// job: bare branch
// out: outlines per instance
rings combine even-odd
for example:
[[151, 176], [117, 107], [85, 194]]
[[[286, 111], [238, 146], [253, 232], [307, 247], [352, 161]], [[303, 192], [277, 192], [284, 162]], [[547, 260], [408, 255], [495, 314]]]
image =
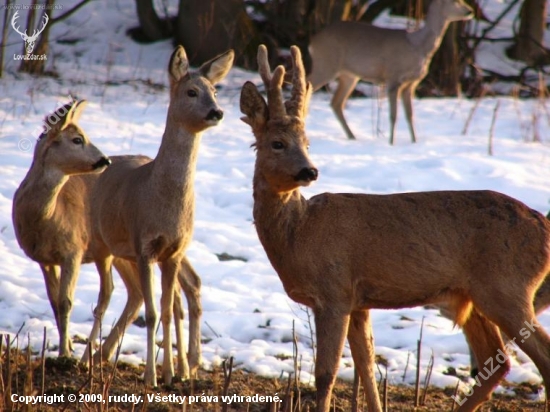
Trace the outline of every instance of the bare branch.
[[62, 14], [61, 15], [51, 19], [51, 23], [52, 25], [69, 17], [85, 5], [91, 1], [92, 0], [82, 0], [81, 2], [77, 4], [66, 12]]

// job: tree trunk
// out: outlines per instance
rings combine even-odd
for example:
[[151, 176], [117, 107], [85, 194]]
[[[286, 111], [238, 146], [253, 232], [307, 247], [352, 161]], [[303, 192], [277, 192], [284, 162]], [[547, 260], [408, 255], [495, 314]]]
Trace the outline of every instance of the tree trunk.
[[[49, 48], [49, 39], [50, 29], [53, 24], [51, 17], [55, 2], [55, 0], [46, 0], [44, 13], [47, 15], [49, 20], [40, 36], [36, 46], [33, 52], [34, 55], [46, 55], [46, 59]], [[19, 71], [37, 75], [41, 75], [44, 74], [47, 60], [22, 60]], [[28, 31], [32, 32], [32, 28], [30, 26]], [[42, 15], [38, 21], [42, 21]], [[35, 19], [30, 18], [31, 21]]]
[[[437, 90], [437, 94], [445, 96], [456, 96], [460, 94], [460, 78], [463, 72], [464, 65], [461, 59], [457, 40], [460, 35], [461, 29], [464, 26], [462, 22], [455, 22], [450, 24], [443, 38], [440, 46], [434, 55], [431, 62], [428, 75], [424, 81], [426, 86], [430, 89]], [[426, 90], [426, 94], [431, 94], [430, 90]]]
[[328, 25], [334, 22], [344, 20], [348, 21], [352, 5], [352, 0], [316, 0], [312, 16], [313, 20], [310, 25], [311, 29], [310, 31], [312, 35], [318, 32]]
[[176, 26], [175, 41], [184, 46], [191, 64], [197, 66], [231, 48], [236, 52], [236, 64], [246, 68], [256, 67], [256, 55], [259, 42], [257, 32], [245, 9], [245, 3], [241, 0], [180, 0]]
[[10, 12], [11, 10], [9, 6], [11, 5], [11, 0], [5, 0], [4, 16], [3, 20], [4, 24], [2, 31], [2, 35], [0, 43], [0, 79], [3, 75], [5, 46], [8, 35], [8, 25], [9, 27], [8, 21], [10, 18], [11, 13]]
[[515, 42], [507, 51], [508, 56], [513, 59], [523, 61], [532, 66], [550, 64], [550, 59], [549, 51], [544, 48], [544, 42], [545, 20], [547, 16], [547, 4], [546, 0], [525, 0], [520, 11], [520, 27]]
[[[153, 0], [136, 0], [136, 7], [141, 33], [139, 40], [147, 42], [152, 42], [164, 39], [171, 36], [172, 31], [168, 21], [162, 21], [155, 10]], [[134, 37], [138, 37], [134, 32]]]

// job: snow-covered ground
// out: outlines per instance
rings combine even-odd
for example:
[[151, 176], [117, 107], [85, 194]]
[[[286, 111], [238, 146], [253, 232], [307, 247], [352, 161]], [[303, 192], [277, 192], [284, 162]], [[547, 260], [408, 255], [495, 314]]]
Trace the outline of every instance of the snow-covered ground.
[[[110, 2], [104, 0], [90, 3], [80, 13], [53, 27], [48, 64], [62, 75], [60, 79], [32, 78], [16, 73], [18, 63], [12, 56], [21, 52], [23, 41], [10, 27], [6, 60], [7, 75], [0, 80], [0, 333], [15, 333], [22, 327], [21, 339], [30, 333], [32, 346], [40, 348], [43, 328], [47, 328], [53, 356], [58, 337], [39, 266], [24, 255], [15, 239], [11, 218], [11, 203], [14, 192], [31, 164], [33, 143], [40, 133], [42, 118], [68, 99], [69, 94], [90, 101], [79, 123], [104, 154], [156, 154], [164, 128], [168, 100], [167, 91], [151, 87], [145, 83], [166, 84], [166, 66], [173, 47], [169, 41], [145, 46], [132, 43], [123, 33], [136, 22], [133, 0]], [[475, 102], [462, 99], [424, 99], [414, 101], [419, 142], [413, 146], [401, 111], [394, 148], [388, 145], [388, 105], [386, 99], [350, 99], [346, 115], [359, 140], [348, 142], [329, 107], [330, 96], [319, 92], [313, 97], [307, 122], [311, 158], [320, 171], [319, 181], [302, 192], [308, 197], [325, 191], [387, 194], [399, 192], [446, 189], [491, 189], [513, 196], [545, 215], [550, 208], [550, 186], [547, 179], [550, 168], [550, 114], [546, 102], [489, 97], [479, 102], [466, 133], [462, 133]], [[200, 150], [196, 180], [196, 216], [194, 240], [187, 254], [201, 277], [204, 314], [202, 319], [204, 366], [208, 368], [233, 355], [238, 366], [264, 375], [277, 376], [292, 369], [292, 324], [296, 324], [303, 380], [312, 382], [312, 352], [307, 312], [287, 297], [258, 240], [252, 221], [252, 200], [251, 183], [254, 160], [253, 137], [248, 126], [239, 120], [239, 91], [245, 80], [259, 81], [257, 74], [234, 69], [221, 85], [218, 99], [226, 114], [222, 124], [205, 132]], [[456, 386], [456, 378], [444, 374], [451, 366], [465, 377], [469, 363], [468, 347], [460, 330], [434, 310], [415, 308], [389, 311], [372, 311], [377, 354], [387, 359], [390, 384], [415, 381], [416, 343], [424, 320], [422, 369], [425, 373], [431, 353], [436, 357], [431, 382], [440, 386]], [[92, 326], [92, 310], [98, 294], [98, 277], [93, 265], [83, 265], [78, 283], [70, 327], [71, 335], [87, 336]], [[132, 325], [125, 335], [122, 360], [142, 363], [145, 356], [145, 329]], [[516, 382], [541, 382], [535, 366], [525, 355], [519, 354], [507, 379]], [[124, 306], [126, 289], [117, 277], [114, 295], [103, 325], [106, 334]], [[351, 354], [346, 347], [340, 366], [340, 377], [353, 378]], [[498, 101], [493, 140], [493, 156], [487, 155], [491, 122]], [[550, 311], [538, 317], [550, 332]], [[220, 261], [216, 255], [226, 253], [243, 260]], [[85, 346], [76, 343], [76, 357], [81, 355]], [[536, 130], [541, 142], [532, 142]], [[71, 2], [58, 2], [69, 10]]]

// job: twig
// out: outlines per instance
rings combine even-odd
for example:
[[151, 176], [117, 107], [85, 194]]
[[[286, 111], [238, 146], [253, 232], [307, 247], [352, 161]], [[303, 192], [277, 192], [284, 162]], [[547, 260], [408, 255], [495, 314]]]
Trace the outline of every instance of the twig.
[[15, 363], [14, 367], [15, 373], [15, 393], [19, 393], [19, 375], [18, 370], [19, 364], [19, 357], [18, 355], [20, 351], [19, 350], [19, 330], [18, 333], [15, 338], [16, 345], [15, 356]]
[[310, 335], [311, 344], [312, 350], [312, 354], [313, 366], [316, 362], [316, 353], [315, 338], [313, 328], [312, 316], [311, 312], [307, 306], [305, 312], [306, 310], [307, 319]]
[[[2, 355], [4, 338], [4, 334], [0, 333], [0, 393], [6, 393], [5, 388], [3, 376], [3, 368]], [[0, 406], [2, 406], [2, 397], [0, 397]]]
[[500, 100], [497, 100], [497, 102], [493, 111], [493, 113], [489, 134], [488, 154], [489, 156], [493, 156], [493, 140], [494, 128], [499, 107], [500, 103]]
[[408, 369], [410, 358], [411, 353], [412, 352], [408, 351], [406, 364], [404, 370], [404, 372], [402, 376], [402, 382], [405, 382], [406, 378], [406, 374]]
[[486, 35], [495, 27], [499, 24], [499, 23], [508, 13], [519, 1], [520, 0], [513, 0], [502, 12], [488, 27], [483, 30], [480, 38], [475, 40], [472, 49], [476, 49], [480, 42], [485, 39]]
[[423, 315], [420, 332], [420, 336], [417, 342], [417, 365], [415, 387], [415, 402], [414, 407], [418, 407], [420, 403], [420, 371], [421, 353], [421, 349], [423, 333], [423, 329], [424, 321], [425, 317]]
[[389, 401], [388, 394], [388, 383], [387, 370], [387, 366], [386, 369], [386, 374], [383, 383], [383, 410], [384, 412], [388, 412]]
[[285, 393], [284, 403], [283, 412], [287, 412], [291, 411], [292, 403], [292, 398], [290, 389], [291, 385], [292, 372], [288, 372], [289, 377], [288, 375], [287, 387]]
[[293, 341], [293, 355], [294, 377], [294, 390], [297, 395], [296, 398], [298, 407], [301, 406], [301, 395], [299, 385], [299, 376], [298, 353], [298, 339], [296, 334], [295, 323], [294, 319], [292, 323]]
[[458, 394], [459, 390], [460, 380], [458, 379], [454, 394], [454, 396], [450, 398], [452, 399], [451, 410], [450, 412], [453, 412], [455, 408], [456, 401], [458, 398]]
[[45, 394], [45, 354], [46, 348], [47, 334], [46, 327], [44, 327], [43, 332], [43, 338], [41, 356], [41, 394]]
[[89, 0], [82, 0], [81, 2], [77, 4], [66, 12], [54, 18], [50, 18], [50, 24], [54, 24], [67, 18], [89, 2], [91, 1]]
[[206, 326], [210, 329], [215, 336], [216, 338], [220, 338], [222, 336], [220, 335], [211, 327], [207, 321], [204, 322]]
[[89, 339], [86, 349], [88, 352], [89, 357], [88, 360], [88, 371], [89, 375], [88, 377], [90, 384], [90, 393], [92, 392], [93, 380], [93, 356], [92, 343]]
[[383, 376], [384, 376], [380, 368], [380, 366], [378, 362], [374, 363], [376, 364], [380, 377], [380, 379], [378, 383], [378, 387], [381, 387], [382, 385], [383, 380]]
[[466, 135], [470, 124], [474, 114], [478, 107], [481, 101], [481, 100], [485, 95], [487, 91], [486, 87], [484, 85], [479, 96], [475, 101], [474, 105], [470, 111], [468, 117], [466, 121], [463, 129], [461, 133], [462, 135]]
[[[224, 360], [222, 364], [224, 378], [224, 382], [223, 391], [222, 393], [225, 398], [228, 394], [228, 391], [231, 380], [232, 371], [233, 365], [233, 359], [232, 355], [229, 359], [229, 366], [227, 366], [227, 360]], [[223, 402], [222, 407], [222, 412], [227, 412], [229, 404], [227, 402]]]
[[8, 409], [11, 405], [11, 396], [10, 396], [12, 392], [12, 379], [11, 356], [11, 346], [9, 334], [7, 334], [6, 337], [7, 364], [7, 379], [6, 398], [5, 402]]
[[430, 360], [428, 366], [424, 384], [424, 390], [422, 396], [421, 405], [424, 406], [425, 404], [428, 389], [432, 373], [434, 362], [434, 356], [433, 349], [431, 355]]

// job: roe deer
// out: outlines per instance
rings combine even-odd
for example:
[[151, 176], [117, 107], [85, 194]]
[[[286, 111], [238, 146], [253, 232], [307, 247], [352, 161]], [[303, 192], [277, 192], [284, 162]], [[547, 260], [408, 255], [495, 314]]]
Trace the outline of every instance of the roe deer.
[[394, 143], [394, 134], [397, 112], [397, 101], [401, 95], [412, 140], [416, 143], [416, 135], [414, 130], [412, 101], [417, 85], [426, 75], [433, 55], [437, 49], [450, 22], [468, 19], [473, 16], [472, 9], [461, 0], [432, 0], [427, 13], [424, 27], [414, 32], [398, 29], [387, 29], [360, 22], [338, 22], [329, 26], [317, 34], [311, 41], [309, 48], [312, 59], [312, 70], [309, 77], [314, 91], [336, 78], [338, 86], [331, 101], [331, 107], [349, 139], [355, 139], [343, 115], [343, 110], [347, 100], [359, 80], [363, 80], [374, 83], [385, 83], [390, 103], [390, 144]]
[[163, 345], [164, 349], [163, 372], [164, 383], [170, 384], [174, 375], [172, 360], [172, 349], [170, 327], [174, 297], [174, 284], [186, 249], [192, 238], [194, 211], [194, 177], [201, 134], [206, 129], [219, 123], [224, 114], [217, 104], [214, 85], [225, 77], [232, 65], [234, 54], [232, 50], [218, 56], [201, 66], [197, 72], [190, 72], [187, 56], [183, 47], [179, 46], [172, 55], [169, 64], [170, 97], [165, 130], [157, 156], [154, 160], [141, 156], [126, 156], [115, 162], [106, 175], [102, 174], [92, 195], [92, 214], [94, 242], [97, 238], [97, 248], [94, 255], [102, 284], [100, 294], [103, 290], [103, 283], [110, 282], [110, 264], [114, 256], [131, 261], [139, 273], [139, 285], [145, 304], [147, 335], [147, 356], [145, 374], [145, 384], [157, 386], [155, 366], [155, 332], [158, 320], [158, 315], [154, 300], [153, 263], [159, 263], [161, 270], [161, 318], [164, 334]]
[[90, 174], [102, 172], [110, 163], [109, 158], [93, 145], [77, 123], [82, 110], [85, 106], [85, 101], [74, 101], [59, 108], [45, 119], [45, 128], [36, 145], [32, 165], [14, 196], [12, 217], [17, 241], [28, 257], [39, 263], [45, 280], [47, 293], [54, 315], [59, 335], [59, 356], [71, 356], [71, 342], [68, 329], [75, 289], [81, 263], [91, 262], [90, 247], [89, 205], [87, 201], [94, 179]]
[[[315, 367], [318, 411], [329, 412], [331, 394], [346, 335], [348, 339], [355, 365], [364, 384], [370, 411], [381, 411], [373, 369], [373, 347], [369, 308], [392, 309], [444, 302], [451, 310], [455, 322], [462, 327], [480, 364], [505, 350], [500, 335], [500, 328], [534, 361], [542, 376], [546, 387], [550, 389], [550, 339], [536, 320], [532, 303], [536, 291], [550, 269], [550, 223], [540, 214], [513, 198], [491, 191], [442, 191], [381, 195], [324, 193], [305, 200], [300, 193], [300, 186], [307, 186], [319, 176], [308, 155], [304, 121], [311, 85], [306, 85], [299, 49], [292, 46], [294, 79], [291, 99], [283, 103], [281, 87], [285, 70], [278, 66], [271, 75], [265, 47], [261, 45], [258, 55], [259, 70], [267, 91], [267, 104], [254, 84], [248, 82], [242, 87], [240, 107], [255, 136], [256, 160], [253, 182], [253, 215], [258, 236], [290, 299], [314, 309], [318, 354]], [[487, 399], [510, 367], [508, 359], [491, 376], [487, 376], [460, 407], [459, 411], [474, 411]], [[532, 332], [529, 338], [521, 340], [526, 321], [530, 323]]]

